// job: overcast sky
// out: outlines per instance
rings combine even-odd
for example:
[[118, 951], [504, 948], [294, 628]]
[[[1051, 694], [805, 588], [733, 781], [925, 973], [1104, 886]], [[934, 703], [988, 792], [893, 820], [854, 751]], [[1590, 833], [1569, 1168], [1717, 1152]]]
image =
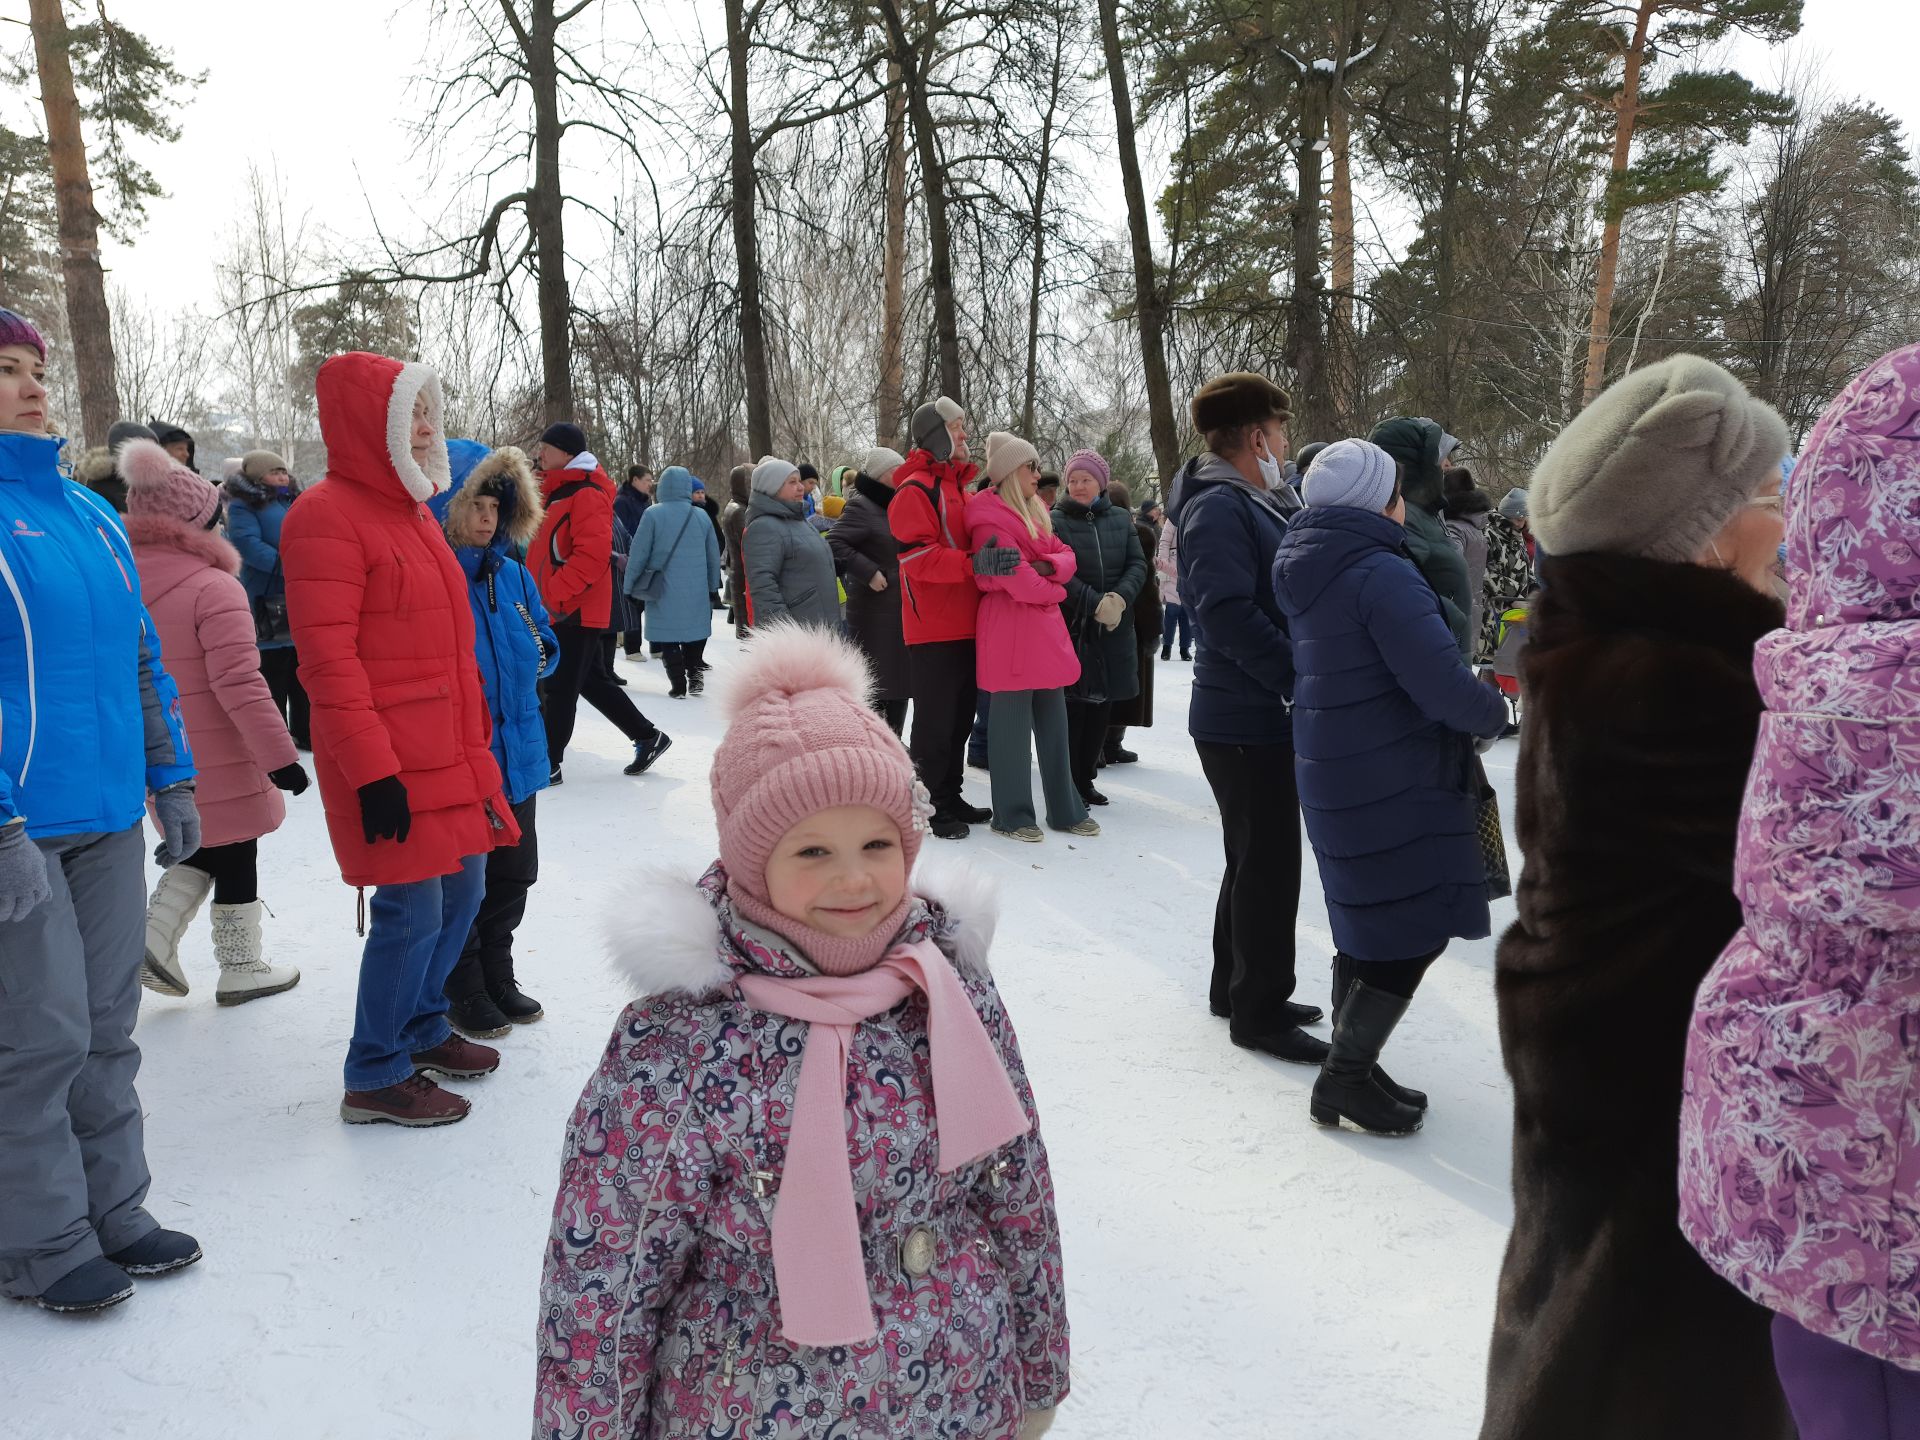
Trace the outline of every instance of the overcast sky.
[[[212, 305], [212, 261], [221, 246], [222, 211], [234, 205], [249, 162], [278, 167], [295, 213], [305, 212], [338, 234], [370, 236], [369, 196], [387, 228], [405, 234], [408, 209], [435, 215], [459, 192], [457, 177], [429, 175], [412, 154], [406, 122], [417, 117], [425, 101], [412, 82], [427, 69], [425, 7], [417, 0], [329, 0], [323, 7], [256, 0], [115, 0], [110, 13], [173, 50], [182, 69], [207, 73], [181, 114], [182, 138], [174, 146], [149, 148], [145, 158], [170, 193], [151, 206], [149, 222], [131, 246], [107, 245], [113, 280], [163, 310]], [[1818, 57], [1836, 98], [1859, 96], [1877, 103], [1904, 121], [1910, 143], [1920, 137], [1920, 89], [1914, 84], [1914, 55], [1920, 52], [1920, 7], [1909, 0], [1807, 0], [1805, 28], [1794, 49], [1798, 58]], [[1744, 41], [1734, 48], [1735, 62], [1759, 80], [1772, 79], [1782, 57]], [[716, 11], [712, 0], [677, 0], [648, 14], [671, 13], [690, 38], [699, 13]], [[10, 101], [20, 112], [6, 117], [15, 128], [38, 129], [34, 97]], [[0, 15], [24, 19], [24, 0], [0, 0]], [[1122, 204], [1115, 185], [1110, 214]]]

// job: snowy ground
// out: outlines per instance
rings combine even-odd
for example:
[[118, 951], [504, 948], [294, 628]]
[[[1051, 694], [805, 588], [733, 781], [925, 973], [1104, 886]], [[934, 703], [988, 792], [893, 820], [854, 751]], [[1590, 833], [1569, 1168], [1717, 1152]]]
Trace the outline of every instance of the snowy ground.
[[[1316, 1129], [1305, 1113], [1313, 1072], [1235, 1050], [1205, 1004], [1211, 915], [1220, 862], [1217, 819], [1184, 728], [1190, 668], [1175, 661], [1157, 671], [1159, 727], [1131, 733], [1142, 763], [1104, 773], [1103, 837], [1029, 848], [977, 830], [957, 851], [1001, 880], [1006, 913], [993, 962], [1022, 1036], [1058, 1181], [1074, 1343], [1074, 1391], [1053, 1432], [1063, 1440], [1385, 1440], [1453, 1440], [1475, 1431], [1496, 1274], [1508, 1222], [1508, 1091], [1498, 1058], [1490, 941], [1458, 945], [1435, 967], [1390, 1052], [1393, 1074], [1432, 1093], [1428, 1127], [1414, 1139], [1387, 1141]], [[60, 1319], [21, 1305], [0, 1306], [0, 1431], [12, 1440], [359, 1437], [376, 1440], [480, 1440], [528, 1433], [537, 1281], [564, 1120], [626, 997], [601, 960], [600, 915], [634, 866], [662, 862], [697, 871], [715, 852], [705, 775], [719, 726], [710, 700], [668, 701], [661, 665], [621, 663], [636, 701], [677, 739], [656, 773], [636, 781], [618, 773], [630, 753], [614, 730], [585, 708], [564, 787], [540, 798], [542, 873], [521, 938], [521, 977], [549, 1018], [505, 1039], [502, 1071], [462, 1087], [475, 1103], [467, 1123], [428, 1132], [342, 1125], [336, 1114], [357, 962], [353, 892], [338, 883], [313, 790], [261, 849], [270, 946], [305, 972], [290, 994], [221, 1011], [204, 918], [184, 950], [195, 992], [179, 1002], [147, 994], [139, 1032], [154, 1214], [199, 1236], [208, 1258], [183, 1274], [142, 1282], [134, 1300], [92, 1320]], [[1299, 915], [1301, 997], [1324, 1004], [1330, 939], [1310, 860]], [[1486, 757], [1510, 810], [1514, 742]], [[715, 663], [729, 664], [732, 640], [715, 639]]]

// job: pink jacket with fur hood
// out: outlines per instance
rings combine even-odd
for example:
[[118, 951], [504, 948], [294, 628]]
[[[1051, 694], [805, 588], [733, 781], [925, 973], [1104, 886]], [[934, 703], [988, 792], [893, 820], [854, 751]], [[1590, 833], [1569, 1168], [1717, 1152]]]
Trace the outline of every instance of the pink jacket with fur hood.
[[[975, 575], [981, 594], [976, 625], [977, 680], [980, 688], [992, 693], [1063, 688], [1079, 680], [1081, 668], [1061, 613], [1066, 581], [1076, 572], [1075, 552], [1047, 530], [1034, 537], [1013, 509], [993, 490], [975, 493], [967, 503], [967, 522], [975, 554], [991, 540], [1020, 554], [1020, 564], [1007, 576]], [[1053, 565], [1052, 575], [1041, 575], [1032, 564], [1037, 558]]]
[[239, 579], [240, 557], [232, 545], [220, 536], [166, 516], [145, 514], [128, 516], [126, 526], [140, 575], [142, 594], [157, 627], [168, 671], [178, 686], [186, 727], [198, 770], [195, 795], [205, 845], [224, 845], [261, 837], [277, 829], [285, 817], [284, 799], [266, 775], [299, 759], [261, 672], [252, 609]]
[[[749, 1006], [734, 983], [741, 974], [807, 975], [785, 942], [736, 916], [718, 864], [698, 883], [656, 877], [621, 903], [646, 924], [622, 923], [613, 945], [643, 996], [625, 1009], [569, 1123], [542, 1282], [534, 1430], [537, 1440], [713, 1440], [1010, 1440], [1037, 1435], [1068, 1390], [1068, 1331], [1053, 1186], [1038, 1127], [951, 1174], [939, 1171], [925, 1001], [918, 993], [859, 1027], [846, 1073], [848, 1154], [877, 1330], [874, 1338], [837, 1347], [798, 1347], [783, 1338], [770, 1237], [808, 1025]], [[921, 869], [903, 939], [931, 938], [949, 956], [1031, 1120], [1036, 1112], [1019, 1050], [985, 960], [997, 916], [991, 891], [967, 872], [930, 888]]]

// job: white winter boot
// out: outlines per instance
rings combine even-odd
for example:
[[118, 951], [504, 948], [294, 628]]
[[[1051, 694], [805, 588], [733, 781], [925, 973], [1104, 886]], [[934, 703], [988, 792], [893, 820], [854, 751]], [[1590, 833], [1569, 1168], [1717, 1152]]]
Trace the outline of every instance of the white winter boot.
[[164, 871], [150, 899], [145, 934], [145, 952], [139, 982], [146, 988], [168, 996], [183, 997], [189, 993], [189, 983], [178, 958], [178, 948], [185, 931], [210, 893], [213, 882], [210, 874], [183, 863]]
[[298, 983], [301, 973], [293, 966], [273, 966], [262, 959], [261, 917], [264, 907], [259, 900], [238, 905], [215, 904], [211, 907], [215, 955], [221, 971], [215, 995], [219, 1005], [234, 1005], [290, 989]]

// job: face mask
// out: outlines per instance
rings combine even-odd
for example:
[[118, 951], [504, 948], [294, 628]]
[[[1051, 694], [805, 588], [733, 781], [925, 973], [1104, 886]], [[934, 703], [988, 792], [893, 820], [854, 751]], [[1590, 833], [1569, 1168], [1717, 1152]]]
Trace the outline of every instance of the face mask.
[[1284, 483], [1281, 467], [1277, 460], [1270, 455], [1256, 456], [1262, 480], [1268, 490], [1272, 491], [1280, 489]]

